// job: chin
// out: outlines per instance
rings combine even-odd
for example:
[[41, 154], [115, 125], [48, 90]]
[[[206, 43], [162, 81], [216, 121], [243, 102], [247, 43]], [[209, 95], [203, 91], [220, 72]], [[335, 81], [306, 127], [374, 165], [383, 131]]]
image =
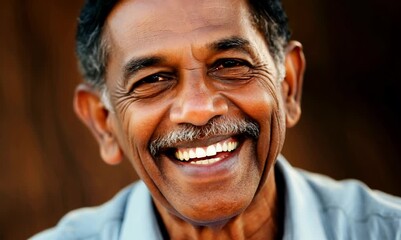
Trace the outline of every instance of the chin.
[[193, 215], [190, 214], [186, 216], [188, 217], [182, 216], [179, 217], [186, 222], [187, 222], [194, 226], [201, 227], [219, 228], [222, 227], [242, 213], [246, 208], [243, 208], [238, 210], [226, 212], [225, 211], [211, 212], [207, 211], [205, 212], [201, 215], [199, 215], [199, 211]]
[[195, 226], [218, 227], [226, 224], [230, 221], [234, 219], [245, 211], [252, 201], [254, 195], [246, 196], [243, 194], [235, 199], [212, 199], [204, 204], [196, 204], [192, 206], [186, 204], [185, 208], [179, 209], [182, 211], [178, 212], [178, 217], [187, 222]]

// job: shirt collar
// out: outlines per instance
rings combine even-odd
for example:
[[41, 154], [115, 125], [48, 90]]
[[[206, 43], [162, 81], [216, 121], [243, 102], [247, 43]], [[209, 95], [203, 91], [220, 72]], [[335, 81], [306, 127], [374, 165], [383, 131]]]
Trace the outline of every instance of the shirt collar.
[[310, 187], [303, 176], [288, 163], [284, 157], [280, 155], [278, 158], [276, 165], [276, 169], [283, 175], [285, 188], [284, 192], [285, 196], [285, 206], [284, 235], [283, 239], [326, 239], [324, 231], [324, 227], [320, 215], [320, 205], [315, 194]]
[[144, 183], [140, 180], [134, 187], [130, 196], [127, 204], [122, 227], [120, 237], [121, 240], [142, 239], [147, 239], [151, 240], [158, 239], [162, 239], [162, 237], [153, 208], [151, 196], [147, 188]]
[[[285, 207], [284, 230], [284, 235], [283, 239], [325, 239], [324, 227], [320, 218], [319, 209], [319, 204], [315, 195], [302, 175], [287, 162], [284, 157], [279, 155], [276, 165], [276, 171], [280, 171], [284, 179]], [[151, 196], [147, 188], [141, 180], [134, 187], [130, 196], [127, 204], [120, 236], [120, 240], [137, 239], [163, 239], [153, 209]]]

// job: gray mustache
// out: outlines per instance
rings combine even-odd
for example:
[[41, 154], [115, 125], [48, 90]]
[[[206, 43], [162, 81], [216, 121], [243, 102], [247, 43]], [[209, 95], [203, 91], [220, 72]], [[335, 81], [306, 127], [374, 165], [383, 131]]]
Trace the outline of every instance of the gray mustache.
[[260, 131], [259, 126], [254, 120], [247, 119], [230, 118], [223, 116], [213, 119], [203, 126], [196, 126], [189, 124], [181, 124], [178, 128], [171, 131], [163, 135], [158, 137], [150, 143], [149, 148], [150, 152], [154, 157], [157, 156], [160, 150], [170, 147], [178, 143], [183, 142], [188, 142], [204, 138], [221, 135], [234, 135], [243, 134], [255, 139], [259, 138]]

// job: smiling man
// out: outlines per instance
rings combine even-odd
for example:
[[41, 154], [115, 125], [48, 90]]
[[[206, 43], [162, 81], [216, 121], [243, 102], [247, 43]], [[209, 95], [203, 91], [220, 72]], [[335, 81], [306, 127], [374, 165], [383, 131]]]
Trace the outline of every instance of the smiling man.
[[109, 202], [97, 208], [77, 210], [67, 215], [56, 227], [38, 235], [37, 239], [321, 239], [336, 239], [347, 238], [370, 239], [383, 236], [387, 239], [401, 239], [401, 200], [370, 190], [355, 181], [339, 183], [324, 177], [295, 170], [279, 155], [284, 142], [286, 128], [294, 126], [300, 117], [300, 99], [305, 62], [301, 44], [290, 40], [286, 17], [279, 1], [213, 0], [199, 1], [177, 0], [126, 0], [122, 1], [87, 1], [81, 13], [78, 25], [77, 51], [85, 83], [78, 86], [75, 97], [75, 111], [92, 132], [99, 144], [102, 159], [109, 164], [117, 164], [125, 158], [132, 163], [141, 180], [125, 189]]

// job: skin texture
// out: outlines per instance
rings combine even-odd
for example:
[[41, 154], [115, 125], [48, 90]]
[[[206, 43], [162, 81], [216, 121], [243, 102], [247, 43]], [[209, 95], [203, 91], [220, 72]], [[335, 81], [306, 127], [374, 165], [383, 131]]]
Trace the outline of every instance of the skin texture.
[[[286, 48], [285, 77], [280, 79], [277, 65], [270, 54], [266, 42], [250, 21], [249, 10], [245, 1], [162, 1], [138, 0], [120, 2], [107, 18], [104, 35], [110, 47], [110, 55], [107, 63], [106, 82], [112, 109], [107, 109], [101, 100], [100, 94], [89, 86], [82, 84], [77, 89], [75, 97], [75, 109], [79, 117], [90, 129], [99, 143], [101, 156], [108, 164], [116, 164], [126, 157], [133, 165], [138, 174], [148, 187], [170, 238], [175, 239], [273, 239], [278, 237], [282, 228], [280, 204], [273, 166], [284, 142], [285, 128], [293, 126], [299, 119], [302, 78], [305, 65], [301, 45], [291, 41]], [[260, 126], [260, 134], [257, 140], [246, 136], [222, 135], [210, 135], [188, 142], [178, 142], [168, 148], [173, 151], [178, 148], [203, 147], [231, 137], [239, 139], [240, 145], [236, 150], [226, 155], [224, 160], [209, 166], [192, 166], [182, 163], [163, 151], [154, 156], [149, 152], [149, 145], [153, 140], [185, 125], [201, 127], [212, 121], [222, 124], [227, 119], [250, 119]]]

